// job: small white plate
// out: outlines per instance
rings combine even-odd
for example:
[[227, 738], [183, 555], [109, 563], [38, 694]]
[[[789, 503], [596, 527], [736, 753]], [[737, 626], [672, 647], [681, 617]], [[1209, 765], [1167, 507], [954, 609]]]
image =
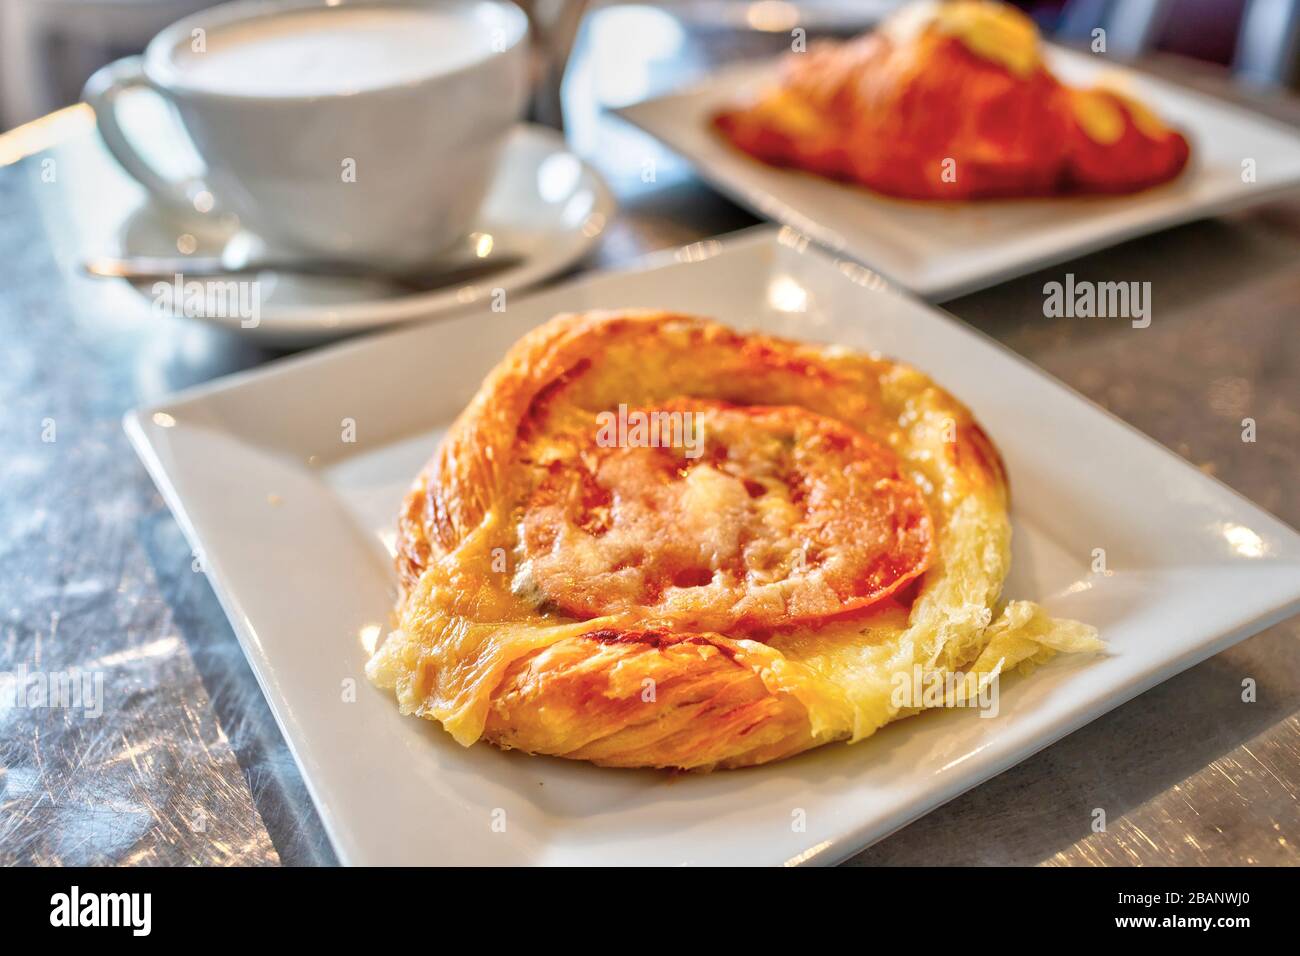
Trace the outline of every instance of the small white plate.
[[[1175, 181], [1134, 195], [938, 204], [898, 200], [806, 173], [768, 166], [736, 150], [710, 128], [710, 119], [719, 109], [742, 100], [776, 76], [773, 61], [743, 63], [715, 74], [693, 88], [615, 111], [691, 161], [704, 179], [759, 214], [791, 226], [836, 250], [850, 255], [927, 299], [943, 300], [1166, 227], [1270, 199], [1300, 185], [1300, 134], [1271, 120], [1184, 88], [1116, 67], [1099, 58], [1050, 47], [1050, 66], [1064, 81], [1080, 84], [1093, 83], [1104, 75], [1148, 103], [1160, 115], [1187, 133], [1194, 154], [1188, 169]], [[1254, 161], [1255, 182], [1243, 182], [1243, 161]]]
[[[765, 228], [651, 257], [639, 271], [602, 274], [512, 302], [505, 314], [477, 313], [336, 346], [216, 382], [128, 415], [128, 432], [209, 575], [300, 766], [342, 861], [355, 864], [548, 863], [753, 864], [840, 860], [1157, 683], [1300, 608], [1300, 535], [986, 338], [902, 293], [855, 263], [835, 260], [792, 231]], [[476, 746], [464, 750], [435, 724], [399, 715], [392, 694], [373, 689], [363, 676], [366, 649], [387, 625], [396, 587], [391, 559], [395, 514], [408, 483], [489, 370], [521, 334], [559, 311], [636, 305], [712, 315], [736, 326], [884, 352], [920, 366], [970, 404], [1004, 453], [1014, 493], [1014, 565], [1004, 593], [1099, 626], [1111, 655], [1062, 659], [1003, 686], [997, 718], [949, 709], [900, 721], [856, 746], [832, 745], [765, 767], [699, 776], [613, 770]], [[1105, 549], [1106, 574], [1091, 572], [1097, 548]], [[340, 440], [351, 422], [356, 443]]]
[[[533, 124], [520, 124], [513, 130], [503, 148], [497, 175], [472, 230], [485, 252], [521, 256], [519, 264], [464, 285], [415, 294], [396, 294], [382, 282], [265, 272], [254, 277], [258, 283], [260, 313], [256, 326], [247, 328], [237, 309], [185, 312], [191, 316], [224, 325], [273, 345], [300, 346], [386, 325], [461, 311], [490, 299], [497, 288], [512, 294], [568, 269], [593, 247], [616, 212], [616, 201], [597, 172], [570, 151], [558, 132]], [[124, 224], [117, 242], [122, 255], [177, 255], [177, 223], [145, 204]], [[244, 230], [233, 234], [193, 229], [193, 255], [216, 255], [229, 243], [240, 243], [257, 250], [261, 241]], [[152, 281], [131, 286], [146, 300], [155, 300]]]

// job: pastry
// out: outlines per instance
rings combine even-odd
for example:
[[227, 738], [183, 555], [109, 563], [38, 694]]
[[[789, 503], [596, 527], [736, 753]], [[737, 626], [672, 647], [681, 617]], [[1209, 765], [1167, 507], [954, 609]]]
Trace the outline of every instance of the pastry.
[[713, 322], [674, 313], [627, 311], [561, 315], [523, 337], [493, 370], [405, 497], [397, 533], [398, 623], [367, 664], [372, 681], [395, 692], [402, 712], [435, 719], [464, 746], [484, 738], [498, 746], [616, 766], [702, 769], [760, 764], [836, 740], [857, 741], [923, 705], [895, 696], [901, 675], [974, 673], [985, 679], [1061, 652], [1099, 649], [1093, 628], [1052, 618], [1030, 602], [998, 603], [1011, 556], [1006, 477], [998, 452], [964, 406], [920, 372], [879, 357], [739, 332]]
[[992, 0], [929, 1], [907, 5], [873, 31], [848, 42], [825, 42], [785, 56], [779, 80], [750, 103], [721, 111], [713, 124], [734, 146], [770, 164], [800, 168], [900, 198], [957, 200], [1090, 193], [1130, 193], [1174, 178], [1189, 159], [1188, 141], [1135, 99], [1107, 88], [1077, 89], [1061, 83], [1046, 66], [1034, 21], [1012, 6]]

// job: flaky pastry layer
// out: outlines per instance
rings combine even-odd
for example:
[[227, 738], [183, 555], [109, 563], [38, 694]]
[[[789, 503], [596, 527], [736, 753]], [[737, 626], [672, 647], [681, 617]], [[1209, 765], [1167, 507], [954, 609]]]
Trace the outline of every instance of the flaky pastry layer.
[[[394, 690], [402, 712], [437, 720], [462, 745], [485, 739], [503, 747], [618, 766], [700, 769], [761, 764], [834, 740], [856, 741], [921, 707], [900, 704], [895, 691], [900, 674], [972, 672], [990, 677], [1062, 651], [1097, 650], [1102, 644], [1085, 624], [1054, 620], [1029, 602], [997, 603], [1011, 561], [1006, 478], [997, 451], [963, 405], [915, 369], [874, 356], [740, 332], [691, 316], [647, 311], [561, 315], [523, 337], [491, 373], [406, 497], [398, 528], [399, 623], [367, 665], [372, 680]], [[677, 418], [673, 441], [649, 446], [599, 431], [615, 410], [699, 413], [700, 440], [691, 445]]]

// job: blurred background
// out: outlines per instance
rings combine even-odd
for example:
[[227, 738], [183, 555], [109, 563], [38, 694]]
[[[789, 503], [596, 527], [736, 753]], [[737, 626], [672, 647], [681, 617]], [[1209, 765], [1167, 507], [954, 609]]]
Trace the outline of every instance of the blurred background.
[[[1210, 68], [1230, 71], [1238, 81], [1257, 87], [1282, 89], [1296, 85], [1300, 24], [1300, 0], [1021, 0], [1016, 4], [1032, 14], [1046, 34], [1066, 43], [1088, 43], [1097, 27], [1106, 30], [1107, 52], [1122, 58], [1166, 54], [1198, 59]], [[179, 18], [213, 4], [208, 0], [0, 0], [0, 129], [8, 129], [77, 101], [83, 83], [96, 68], [119, 57], [140, 51], [158, 30]], [[553, 45], [551, 62], [565, 63], [576, 34], [595, 29], [592, 41], [608, 38], [615, 47], [630, 40], [663, 45], [672, 33], [670, 19], [690, 28], [691, 34], [725, 43], [727, 34], [762, 32], [787, 34], [797, 24], [812, 34], [845, 34], [860, 31], [901, 3], [897, 0], [669, 0], [655, 4], [618, 4], [596, 0], [522, 0]], [[601, 86], [637, 86], [635, 78], [601, 75]], [[600, 42], [590, 45], [595, 58], [602, 59]], [[635, 9], [607, 17], [617, 7]], [[620, 63], [612, 59], [607, 64], [616, 74]]]

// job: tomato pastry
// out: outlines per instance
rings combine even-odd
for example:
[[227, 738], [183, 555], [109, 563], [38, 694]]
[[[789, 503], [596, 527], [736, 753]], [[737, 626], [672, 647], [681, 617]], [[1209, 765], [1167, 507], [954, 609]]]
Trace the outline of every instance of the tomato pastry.
[[1076, 89], [1060, 82], [1045, 65], [1034, 21], [1017, 9], [994, 0], [914, 3], [902, 9], [875, 30], [851, 41], [816, 44], [784, 58], [780, 80], [750, 103], [716, 114], [713, 124], [736, 147], [761, 160], [860, 184], [881, 193], [907, 199], [961, 199], [1134, 192], [1175, 178], [1189, 161], [1188, 141], [1133, 98], [1107, 88]]
[[372, 681], [394, 691], [402, 711], [438, 721], [462, 745], [485, 739], [501, 747], [619, 766], [703, 769], [761, 764], [832, 741], [856, 741], [930, 704], [898, 690], [913, 675], [977, 675], [969, 690], [1058, 652], [1100, 649], [1092, 627], [1052, 618], [1028, 601], [998, 602], [1011, 557], [1006, 478], [998, 452], [964, 406], [920, 372], [879, 357], [752, 334], [686, 315], [633, 311], [561, 315], [522, 338], [491, 373], [410, 489], [399, 517], [396, 561], [402, 590], [395, 628], [367, 664]]

